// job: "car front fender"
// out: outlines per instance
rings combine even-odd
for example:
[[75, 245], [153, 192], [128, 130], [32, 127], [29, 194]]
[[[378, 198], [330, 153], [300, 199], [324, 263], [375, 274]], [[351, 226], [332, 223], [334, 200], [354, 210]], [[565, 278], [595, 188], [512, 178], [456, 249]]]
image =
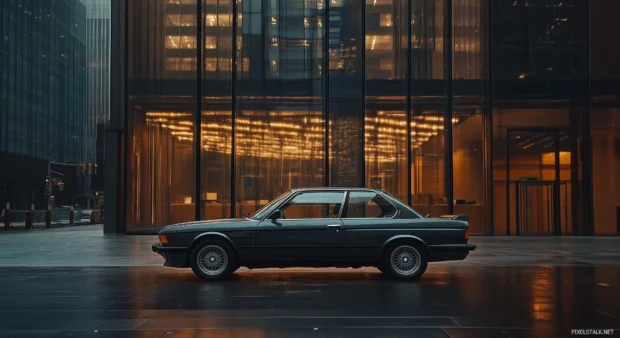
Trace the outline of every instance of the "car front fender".
[[237, 249], [232, 240], [226, 235], [220, 232], [206, 232], [200, 234], [194, 238], [188, 247], [191, 254], [191, 251], [196, 244], [200, 241], [208, 237], [213, 238], [215, 238], [223, 240], [230, 245], [233, 249], [233, 250], [237, 251]]

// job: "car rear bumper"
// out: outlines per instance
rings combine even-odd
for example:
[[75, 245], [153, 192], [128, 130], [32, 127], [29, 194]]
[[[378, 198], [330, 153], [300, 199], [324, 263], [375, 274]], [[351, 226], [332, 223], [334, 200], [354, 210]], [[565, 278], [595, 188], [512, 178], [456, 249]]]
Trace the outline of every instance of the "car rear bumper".
[[463, 260], [468, 256], [470, 252], [476, 249], [476, 245], [470, 244], [447, 244], [445, 245], [430, 245], [429, 247], [431, 256], [430, 261], [436, 262], [440, 261]]
[[187, 255], [187, 249], [178, 247], [166, 247], [161, 245], [157, 243], [152, 245], [152, 251], [159, 254], [165, 258], [164, 266], [171, 267], [183, 268], [188, 266], [187, 263], [188, 262]]

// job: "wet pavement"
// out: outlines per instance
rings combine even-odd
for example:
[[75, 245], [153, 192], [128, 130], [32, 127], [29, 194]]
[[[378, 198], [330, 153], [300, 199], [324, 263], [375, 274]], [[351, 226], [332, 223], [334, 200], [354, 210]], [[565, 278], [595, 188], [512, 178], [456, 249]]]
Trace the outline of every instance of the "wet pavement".
[[162, 259], [149, 251], [155, 236], [103, 236], [98, 227], [80, 227], [80, 229], [0, 234], [0, 337], [294, 337], [549, 337], [571, 337], [571, 330], [615, 329], [609, 336], [620, 336], [620, 238], [539, 238], [476, 237], [471, 240], [480, 246], [466, 261], [431, 264], [425, 275], [418, 282], [400, 282], [386, 279], [375, 269], [288, 269], [240, 270], [230, 280], [219, 282], [204, 282], [195, 277], [190, 270], [161, 267]]

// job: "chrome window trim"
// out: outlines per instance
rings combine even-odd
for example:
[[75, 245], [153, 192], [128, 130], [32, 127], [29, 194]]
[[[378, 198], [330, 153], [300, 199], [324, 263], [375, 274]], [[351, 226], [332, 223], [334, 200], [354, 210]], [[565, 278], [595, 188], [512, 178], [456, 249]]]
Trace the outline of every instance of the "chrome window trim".
[[345, 190], [343, 196], [343, 201], [342, 199], [340, 210], [337, 218], [340, 220], [342, 220], [342, 215], [344, 211], [345, 205], [346, 202], [348, 197], [349, 191], [347, 190]]

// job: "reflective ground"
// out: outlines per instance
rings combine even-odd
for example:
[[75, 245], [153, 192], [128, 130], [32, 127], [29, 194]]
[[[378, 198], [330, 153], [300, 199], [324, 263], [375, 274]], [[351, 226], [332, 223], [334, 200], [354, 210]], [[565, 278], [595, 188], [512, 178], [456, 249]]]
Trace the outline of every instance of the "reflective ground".
[[[620, 252], [620, 241], [615, 239], [588, 240], [581, 244], [575, 239], [545, 239], [551, 248], [554, 240], [564, 253], [531, 244], [544, 240], [524, 238], [521, 244], [531, 256], [530, 263], [515, 260], [520, 252], [504, 253], [502, 242], [516, 240], [501, 238], [477, 238], [473, 240], [486, 245], [469, 262], [432, 264], [419, 282], [398, 282], [386, 279], [375, 269], [293, 269], [241, 270], [229, 281], [207, 283], [195, 278], [191, 271], [152, 266], [140, 266], [138, 257], [129, 264], [124, 259], [115, 267], [112, 258], [97, 260], [92, 267], [83, 266], [81, 256], [88, 255], [88, 249], [59, 249], [35, 250], [41, 257], [19, 255], [28, 239], [44, 245], [43, 234], [0, 234], [0, 337], [282, 337], [571, 337], [571, 329], [617, 329], [612, 336], [620, 336], [620, 260], [614, 260]], [[99, 246], [119, 252], [132, 252], [154, 238], [131, 236], [107, 238], [101, 237]], [[66, 232], [65, 242], [57, 242], [63, 232], [49, 232], [44, 235], [56, 240], [56, 245], [73, 241], [87, 233]], [[596, 258], [577, 257], [573, 262], [565, 258], [582, 252], [600, 252]], [[143, 252], [150, 261], [152, 253]]]

